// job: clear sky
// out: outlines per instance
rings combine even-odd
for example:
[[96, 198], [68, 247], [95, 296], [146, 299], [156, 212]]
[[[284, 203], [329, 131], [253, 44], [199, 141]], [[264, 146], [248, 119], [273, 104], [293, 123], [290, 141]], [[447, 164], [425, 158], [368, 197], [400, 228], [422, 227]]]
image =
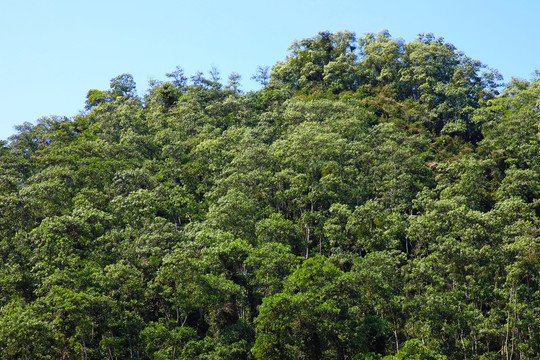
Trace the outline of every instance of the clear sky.
[[89, 89], [107, 89], [111, 78], [124, 73], [133, 74], [140, 95], [145, 93], [149, 79], [165, 80], [165, 73], [173, 71], [178, 64], [189, 76], [198, 70], [207, 72], [213, 65], [221, 71], [223, 82], [233, 70], [243, 75], [242, 90], [254, 90], [258, 87], [249, 79], [259, 65], [270, 66], [287, 55], [287, 49], [293, 40], [311, 37], [322, 31], [351, 30], [358, 35], [388, 29], [392, 35], [412, 42], [418, 33], [431, 32], [453, 44], [467, 55], [499, 70], [507, 82], [511, 77], [530, 78], [535, 69], [540, 68], [540, 0], [457, 0], [449, 1], [427, 0], [387, 1], [341, 0], [275, 0], [271, 1], [215, 0], [196, 1], [170, 0], [96, 0], [90, 1], [68, 0], [0, 0], [0, 141], [15, 133], [13, 126], [27, 121], [33, 123], [42, 116], [56, 115], [72, 117], [84, 108], [85, 96]]

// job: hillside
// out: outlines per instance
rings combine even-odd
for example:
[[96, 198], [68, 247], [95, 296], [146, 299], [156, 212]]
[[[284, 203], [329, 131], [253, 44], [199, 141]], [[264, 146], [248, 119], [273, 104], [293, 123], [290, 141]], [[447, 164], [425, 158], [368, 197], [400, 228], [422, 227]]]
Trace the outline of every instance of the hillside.
[[540, 74], [531, 80], [512, 79], [504, 86], [498, 72], [465, 55], [443, 39], [426, 33], [407, 43], [384, 31], [359, 37], [348, 31], [325, 33], [293, 43], [286, 58], [269, 69], [261, 67], [255, 76], [263, 89], [247, 93], [240, 91], [240, 75], [232, 73], [225, 85], [216, 70], [187, 77], [180, 67], [166, 75], [169, 81], [153, 81], [148, 92], [139, 97], [132, 75], [123, 74], [111, 80], [110, 89], [88, 91], [85, 111], [73, 117], [47, 117], [19, 126], [15, 135], [0, 145], [0, 353], [7, 359], [483, 359], [535, 359], [540, 353], [540, 136]]

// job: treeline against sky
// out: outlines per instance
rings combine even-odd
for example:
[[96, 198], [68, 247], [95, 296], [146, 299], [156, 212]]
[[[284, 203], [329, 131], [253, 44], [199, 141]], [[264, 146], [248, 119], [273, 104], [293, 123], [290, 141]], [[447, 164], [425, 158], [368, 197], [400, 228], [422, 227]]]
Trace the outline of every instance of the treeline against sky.
[[240, 75], [233, 73], [223, 85], [217, 69], [187, 77], [180, 67], [167, 75], [168, 81], [152, 81], [146, 95], [138, 96], [132, 75], [123, 74], [111, 80], [110, 89], [88, 91], [85, 111], [71, 118], [43, 117], [34, 125], [25, 122], [0, 149], [0, 356], [9, 359], [498, 359], [535, 359], [540, 353], [539, 225], [540, 207], [540, 76], [528, 80], [513, 79], [504, 86], [499, 73], [428, 33], [407, 44], [384, 31], [359, 38], [347, 31], [319, 35], [293, 43], [286, 58], [271, 68], [260, 67], [255, 75], [263, 89], [243, 94]]

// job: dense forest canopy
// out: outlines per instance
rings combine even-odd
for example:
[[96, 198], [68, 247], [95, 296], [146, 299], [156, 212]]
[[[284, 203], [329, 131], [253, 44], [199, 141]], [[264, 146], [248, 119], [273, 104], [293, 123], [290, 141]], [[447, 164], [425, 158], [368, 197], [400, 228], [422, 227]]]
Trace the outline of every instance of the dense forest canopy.
[[263, 88], [246, 94], [240, 90], [241, 76], [233, 72], [224, 85], [216, 69], [188, 77], [179, 66], [167, 75], [168, 81], [151, 81], [149, 91], [139, 97], [133, 77], [126, 73], [111, 79], [110, 89], [88, 91], [85, 111], [73, 117], [46, 117], [18, 126], [16, 134], [0, 144], [0, 355], [7, 359], [473, 359], [536, 359], [540, 353], [540, 135], [540, 73], [530, 80], [513, 79], [504, 86], [498, 72], [465, 55], [443, 39], [424, 33], [411, 43], [393, 37], [386, 31], [359, 37], [348, 31], [325, 33], [292, 43], [287, 57], [270, 68], [261, 66], [253, 77]]

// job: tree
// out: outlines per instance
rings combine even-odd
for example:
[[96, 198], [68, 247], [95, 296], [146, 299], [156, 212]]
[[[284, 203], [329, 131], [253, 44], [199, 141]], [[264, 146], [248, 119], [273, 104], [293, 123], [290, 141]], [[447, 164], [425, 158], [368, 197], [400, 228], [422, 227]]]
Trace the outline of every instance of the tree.
[[[348, 65], [354, 66], [357, 57], [354, 53], [356, 46], [356, 37], [354, 33], [347, 31], [334, 33], [322, 32], [314, 37], [294, 42], [289, 49], [291, 53], [284, 62], [279, 62], [273, 67], [271, 77], [270, 84], [275, 83], [281, 83], [287, 86], [291, 86], [297, 89], [311, 89], [325, 86], [325, 66], [336, 67], [332, 62], [342, 63], [345, 67], [345, 71], [339, 70], [338, 73], [349, 73]], [[345, 83], [338, 85], [344, 88], [354, 88], [355, 77], [353, 75], [349, 80], [343, 79]], [[331, 70], [327, 69], [327, 75], [334, 72], [338, 69]], [[336, 81], [330, 75], [327, 81]]]
[[239, 88], [240, 84], [241, 75], [235, 72], [233, 72], [228, 76], [229, 81], [226, 87], [226, 88], [231, 90], [235, 93], [239, 93], [240, 92]]
[[110, 84], [111, 92], [113, 97], [123, 96], [134, 97], [136, 90], [136, 82], [135, 84], [132, 74], [122, 74], [115, 77], [111, 79]]
[[176, 66], [176, 70], [170, 73], [167, 73], [166, 76], [173, 79], [173, 83], [176, 87], [181, 88], [182, 88], [186, 87], [188, 78], [184, 75], [184, 71], [180, 66]]
[[130, 98], [136, 97], [136, 84], [132, 75], [125, 73], [127, 74], [122, 74], [115, 77], [110, 80], [110, 90], [105, 90], [105, 91], [93, 89], [88, 91], [87, 96], [86, 104], [85, 106], [86, 110], [90, 110], [96, 106], [110, 102], [115, 99], [123, 96]]
[[[361, 58], [360, 72], [362, 77], [363, 82], [372, 86], [381, 87], [387, 86], [394, 87], [399, 78], [399, 73], [403, 66], [402, 61], [405, 50], [405, 44], [403, 40], [399, 39], [393, 39], [387, 29], [383, 30], [376, 34], [367, 33], [363, 38], [359, 39], [359, 47]], [[399, 88], [395, 89], [392, 91], [399, 91]]]
[[360, 324], [359, 316], [362, 312], [362, 304], [350, 278], [322, 256], [315, 256], [303, 262], [285, 281], [284, 291], [263, 299], [259, 314], [255, 321], [257, 336], [252, 352], [256, 359], [300, 359], [304, 358], [315, 359], [341, 358], [357, 354], [364, 344], [356, 338], [355, 330]]
[[269, 72], [269, 66], [258, 66], [256, 72], [251, 78], [259, 83], [264, 87], [266, 87], [268, 83], [270, 77]]
[[413, 42], [405, 44], [405, 51], [403, 57], [403, 65], [399, 73], [400, 78], [399, 83], [400, 95], [401, 99], [411, 99], [417, 102], [425, 112], [423, 121], [433, 132], [461, 135], [468, 140], [479, 141], [479, 129], [472, 121], [473, 110], [478, 108], [481, 101], [493, 98], [497, 93], [497, 85], [493, 80], [500, 80], [501, 76], [495, 71], [481, 72], [487, 67], [479, 61], [468, 58], [461, 52], [457, 51], [454, 45], [445, 42], [443, 38], [435, 38], [432, 33], [422, 34]]

